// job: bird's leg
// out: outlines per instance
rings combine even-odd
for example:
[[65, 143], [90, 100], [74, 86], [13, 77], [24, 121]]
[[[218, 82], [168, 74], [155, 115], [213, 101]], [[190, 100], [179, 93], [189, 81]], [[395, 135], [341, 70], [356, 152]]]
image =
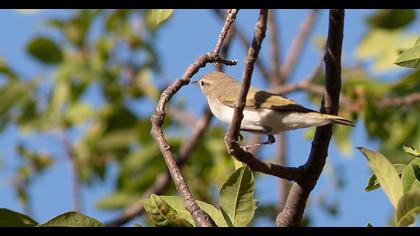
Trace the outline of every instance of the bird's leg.
[[237, 141], [243, 141], [244, 140], [244, 136], [240, 133], [238, 135], [239, 140]]
[[261, 143], [251, 144], [243, 146], [240, 146], [246, 151], [247, 151], [251, 148], [253, 147], [257, 147], [265, 145], [269, 145], [275, 143], [275, 137], [271, 134], [267, 134], [267, 141]]

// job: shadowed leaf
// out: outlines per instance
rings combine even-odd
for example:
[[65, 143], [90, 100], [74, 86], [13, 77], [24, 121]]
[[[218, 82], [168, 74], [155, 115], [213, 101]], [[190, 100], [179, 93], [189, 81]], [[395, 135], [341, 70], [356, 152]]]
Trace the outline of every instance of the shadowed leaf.
[[3, 208], [0, 208], [0, 227], [27, 227], [36, 226], [38, 223], [32, 219], [30, 217], [20, 213]]
[[190, 227], [194, 226], [186, 219], [186, 214], [177, 211], [173, 208], [164, 200], [158, 196], [153, 193], [150, 198], [143, 200], [144, 207], [151, 217], [152, 221], [156, 226], [165, 227]]
[[420, 190], [416, 190], [418, 191], [411, 191], [407, 193], [402, 196], [398, 203], [396, 214], [396, 219], [398, 227], [399, 226], [407, 226], [411, 224], [415, 221], [416, 217], [417, 216], [415, 215], [420, 213]]
[[33, 38], [27, 45], [26, 48], [29, 54], [35, 58], [36, 59], [44, 63], [49, 64], [56, 64], [62, 61], [63, 56], [62, 53], [61, 49], [59, 47], [55, 42], [48, 38], [41, 36]]

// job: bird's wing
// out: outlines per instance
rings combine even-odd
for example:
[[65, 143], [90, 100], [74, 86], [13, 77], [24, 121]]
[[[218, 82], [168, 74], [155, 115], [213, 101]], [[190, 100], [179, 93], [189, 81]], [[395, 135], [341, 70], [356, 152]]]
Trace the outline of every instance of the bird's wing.
[[[281, 111], [309, 112], [313, 112], [313, 110], [308, 109], [298, 104], [292, 100], [277, 94], [270, 93], [262, 90], [258, 90], [251, 87], [249, 92], [256, 92], [254, 93], [248, 93], [245, 106], [245, 109], [254, 109], [263, 108], [276, 110]], [[233, 108], [235, 105], [238, 98], [233, 96], [230, 94], [228, 95], [222, 95], [218, 97], [219, 101], [228, 106]]]

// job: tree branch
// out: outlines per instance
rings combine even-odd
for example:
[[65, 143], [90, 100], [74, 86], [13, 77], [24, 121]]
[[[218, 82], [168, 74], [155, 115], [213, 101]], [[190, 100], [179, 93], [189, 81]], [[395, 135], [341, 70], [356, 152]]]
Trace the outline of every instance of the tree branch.
[[302, 168], [286, 167], [264, 162], [257, 159], [250, 153], [243, 150], [237, 142], [241, 122], [243, 118], [243, 111], [245, 104], [245, 99], [250, 86], [251, 77], [256, 59], [260, 50], [262, 41], [265, 36], [267, 22], [268, 10], [261, 10], [257, 23], [252, 44], [248, 52], [241, 90], [236, 107], [235, 108], [231, 126], [225, 136], [225, 141], [229, 154], [233, 155], [238, 160], [248, 165], [253, 170], [283, 178], [290, 180], [294, 180], [299, 174]]
[[192, 216], [197, 226], [215, 226], [213, 220], [202, 210], [201, 210], [196, 202], [193, 198], [175, 161], [174, 156], [171, 151], [168, 142], [167, 142], [161, 127], [163, 123], [165, 115], [165, 106], [174, 94], [183, 86], [188, 84], [192, 76], [208, 63], [223, 63], [227, 65], [235, 65], [237, 61], [230, 61], [222, 59], [219, 55], [221, 47], [224, 39], [238, 12], [238, 10], [234, 9], [232, 10], [228, 10], [228, 15], [225, 23], [222, 29], [215, 47], [212, 52], [206, 55], [199, 56], [194, 63], [189, 66], [185, 72], [182, 78], [177, 80], [162, 92], [160, 99], [156, 107], [155, 112], [151, 117], [151, 121], [152, 125], [151, 134], [158, 144], [167, 165], [172, 178], [175, 183], [176, 189], [180, 192], [184, 199], [186, 208]]
[[[327, 157], [329, 143], [332, 133], [332, 125], [324, 125], [326, 126], [317, 127], [308, 160], [305, 164], [303, 175], [293, 185], [288, 196], [285, 207], [279, 214], [276, 221], [279, 226], [298, 226], [302, 219], [307, 200], [321, 173]], [[344, 10], [330, 10], [329, 19], [329, 27], [326, 53], [324, 58], [326, 67], [326, 92], [323, 98], [320, 111], [323, 113], [333, 114], [337, 114], [338, 108], [341, 85], [341, 56], [343, 35], [344, 17]]]
[[[234, 110], [234, 114], [232, 119], [232, 123], [226, 136], [229, 143], [236, 143], [239, 133], [241, 122], [243, 118], [243, 111], [245, 106], [245, 102], [248, 91], [250, 87], [252, 73], [254, 68], [254, 64], [257, 59], [261, 46], [263, 40], [265, 36], [265, 31], [266, 31], [268, 11], [267, 9], [262, 9], [264, 10], [260, 10], [260, 14], [257, 22], [255, 31], [251, 47], [249, 48], [248, 53], [246, 60], [245, 66], [245, 70], [243, 74], [242, 85], [235, 109]], [[231, 148], [233, 146], [227, 145]]]
[[[191, 155], [192, 152], [201, 138], [208, 128], [212, 117], [212, 113], [208, 107], [206, 107], [203, 116], [197, 121], [192, 129], [192, 135], [187, 141], [183, 143], [177, 155], [177, 165], [182, 166]], [[107, 226], [115, 227], [120, 226], [126, 223], [143, 212], [144, 208], [142, 202], [137, 201], [129, 207], [117, 218], [107, 223]], [[150, 197], [151, 194], [156, 194], [158, 195], [163, 194], [168, 187], [170, 183], [171, 178], [170, 174], [167, 170], [166, 172], [160, 174], [156, 179], [153, 185], [141, 195], [140, 199], [144, 199]]]
[[318, 9], [313, 9], [315, 10], [311, 10], [307, 17], [301, 26], [300, 30], [293, 42], [290, 50], [280, 71], [280, 78], [281, 84], [285, 82], [290, 75], [294, 68], [296, 64], [298, 58], [301, 52], [305, 42], [309, 35], [314, 25], [315, 20], [318, 14]]
[[[192, 134], [190, 138], [185, 142], [182, 145], [176, 156], [177, 165], [180, 167], [184, 164], [191, 155], [193, 149], [197, 146], [198, 140], [200, 140], [209, 127], [211, 119], [213, 116], [207, 104], [204, 113], [202, 117], [197, 121], [191, 122], [187, 124], [195, 124], [192, 130]], [[107, 226], [115, 227], [120, 226], [126, 223], [135, 217], [144, 212], [144, 206], [139, 200], [125, 210], [119, 217], [107, 223]], [[160, 174], [156, 179], [153, 185], [141, 195], [140, 199], [144, 199], [150, 197], [151, 194], [163, 194], [169, 186], [171, 178], [170, 174], [167, 170], [166, 172]], [[220, 54], [221, 58], [226, 58], [232, 41], [232, 30], [229, 30], [227, 34], [221, 49]], [[222, 63], [216, 63], [215, 66], [217, 71], [223, 71]], [[172, 107], [168, 107], [168, 112], [172, 115], [176, 112], [171, 110]]]

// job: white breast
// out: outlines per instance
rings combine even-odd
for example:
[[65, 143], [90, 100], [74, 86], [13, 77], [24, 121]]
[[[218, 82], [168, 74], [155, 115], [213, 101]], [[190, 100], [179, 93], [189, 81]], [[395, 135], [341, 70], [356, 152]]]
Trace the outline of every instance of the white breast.
[[[261, 125], [261, 121], [264, 116], [264, 112], [258, 112], [255, 110], [245, 110], [243, 111], [244, 117], [241, 123], [241, 129], [261, 130], [265, 130], [262, 124]], [[234, 109], [230, 107], [223, 104], [216, 99], [214, 100], [217, 100], [212, 103], [209, 101], [211, 111], [218, 119], [227, 124], [230, 125], [233, 117]]]

